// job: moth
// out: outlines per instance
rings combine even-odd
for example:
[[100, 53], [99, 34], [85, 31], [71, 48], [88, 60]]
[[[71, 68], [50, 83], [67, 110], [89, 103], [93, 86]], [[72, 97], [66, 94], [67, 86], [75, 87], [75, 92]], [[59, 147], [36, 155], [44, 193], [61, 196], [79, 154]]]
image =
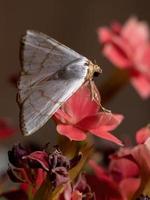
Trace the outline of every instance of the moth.
[[[20, 108], [20, 124], [21, 130], [24, 135], [29, 135], [35, 132], [43, 126], [60, 107], [66, 100], [70, 97], [88, 80], [93, 88], [92, 80], [94, 73], [101, 73], [101, 68], [93, 63], [85, 57], [79, 54], [71, 49], [48, 36], [42, 33], [34, 31], [28, 30], [25, 35], [22, 39], [21, 58], [21, 72], [20, 79], [18, 85], [18, 101]], [[96, 99], [96, 96], [93, 91], [92, 97]]]

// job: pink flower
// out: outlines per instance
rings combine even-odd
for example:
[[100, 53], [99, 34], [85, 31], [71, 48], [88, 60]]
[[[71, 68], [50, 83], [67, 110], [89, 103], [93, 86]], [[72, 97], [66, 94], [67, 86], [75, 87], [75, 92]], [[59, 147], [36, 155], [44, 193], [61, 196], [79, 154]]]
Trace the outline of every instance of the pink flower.
[[149, 30], [148, 25], [144, 22], [139, 22], [135, 17], [131, 17], [122, 27], [119, 23], [112, 23], [111, 28], [103, 27], [98, 29], [98, 33], [99, 41], [104, 45], [103, 52], [106, 57], [114, 64], [119, 68], [121, 69], [125, 69], [129, 70], [130, 80], [133, 86], [137, 91], [142, 98], [148, 98], [150, 95], [150, 49]]
[[136, 136], [136, 140], [138, 144], [143, 144], [145, 141], [146, 143], [146, 141], [150, 136], [150, 125], [146, 125], [148, 126], [141, 128], [138, 132], [137, 130]]
[[113, 179], [118, 185], [118, 187], [123, 197], [123, 199], [130, 199], [128, 198], [134, 195], [134, 194], [137, 190], [139, 188], [140, 182], [141, 181], [139, 175], [139, 168], [136, 162], [127, 158], [121, 157], [121, 158], [114, 160], [116, 159], [112, 159], [109, 168], [109, 172], [113, 178]]
[[[89, 132], [99, 137], [109, 140], [118, 144], [122, 144], [120, 140], [110, 133], [108, 132], [114, 130], [121, 122], [123, 120], [123, 116], [118, 114], [113, 114], [108, 112], [100, 111], [101, 106], [91, 99], [91, 94], [90, 90], [86, 84], [85, 84], [66, 102], [63, 105], [56, 113], [55, 115], [55, 119], [57, 123], [57, 130], [60, 134], [65, 136], [69, 138], [71, 140], [75, 140], [80, 141], [85, 140], [87, 136], [86, 133]], [[98, 93], [97, 96], [99, 95]]]
[[[95, 191], [98, 197], [97, 199], [100, 200], [107, 198], [109, 200], [126, 200], [132, 197], [139, 187], [140, 186], [139, 169], [138, 165], [133, 161], [127, 158], [123, 158], [114, 159], [113, 157], [110, 163], [109, 168], [105, 171], [102, 167], [97, 165], [94, 161], [90, 161], [90, 165], [94, 171], [95, 174], [98, 180], [97, 183], [99, 186], [103, 186], [103, 187], [102, 191], [101, 189]], [[107, 191], [112, 191], [108, 193]], [[92, 182], [91, 187], [93, 190], [92, 186]]]
[[[96, 178], [94, 178], [94, 183], [90, 180], [92, 190], [95, 191], [97, 199], [100, 200], [107, 198], [109, 200], [115, 200], [113, 199], [119, 200], [138, 199], [142, 194], [146, 195], [149, 190], [150, 176], [150, 139], [145, 139], [145, 128], [144, 128], [137, 132], [138, 138], [139, 143], [143, 143], [144, 144], [139, 144], [134, 147], [128, 148], [121, 148], [115, 153], [110, 156], [110, 161], [109, 166], [105, 169], [95, 163], [92, 159], [89, 163], [91, 167], [94, 171]], [[95, 187], [97, 186], [92, 187], [97, 180], [96, 186], [97, 185], [101, 186], [102, 190]], [[140, 137], [144, 134], [145, 143], [142, 137]], [[146, 132], [146, 136], [148, 136], [149, 132]], [[108, 195], [107, 191], [111, 191]]]
[[95, 163], [95, 161], [91, 160], [90, 160], [89, 164], [93, 170], [94, 171], [94, 175], [89, 175], [87, 178], [88, 182], [90, 185], [93, 192], [95, 192], [96, 198], [96, 200], [105, 200], [103, 199], [112, 200], [122, 200], [122, 196], [119, 190], [118, 186], [111, 176], [110, 176], [108, 172], [100, 166]]
[[[126, 183], [122, 188], [122, 192], [126, 197], [134, 197], [138, 195], [139, 196], [143, 193], [146, 197], [147, 193], [149, 195], [150, 171], [150, 139], [147, 139], [144, 144], [140, 144], [136, 146], [133, 148], [128, 148], [122, 149], [115, 155], [114, 159], [126, 158], [130, 160], [136, 164], [138, 166], [139, 170], [139, 171], [136, 176], [137, 180], [137, 183], [136, 180], [135, 180], [129, 184], [129, 182]], [[129, 185], [132, 185], [132, 187], [129, 187]], [[125, 191], [124, 188], [125, 188], [126, 188]], [[123, 189], [124, 191], [124, 193], [123, 193]]]
[[3, 118], [0, 118], [0, 139], [5, 139], [15, 134], [16, 133], [16, 129], [9, 123], [9, 121]]

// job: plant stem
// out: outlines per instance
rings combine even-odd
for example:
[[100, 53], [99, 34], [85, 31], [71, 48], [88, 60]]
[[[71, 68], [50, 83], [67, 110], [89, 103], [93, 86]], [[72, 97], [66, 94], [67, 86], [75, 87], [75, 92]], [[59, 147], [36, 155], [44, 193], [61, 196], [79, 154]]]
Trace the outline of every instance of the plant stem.
[[48, 198], [50, 194], [52, 191], [52, 187], [48, 177], [47, 177], [45, 181], [41, 186], [35, 195], [33, 200], [48, 200]]

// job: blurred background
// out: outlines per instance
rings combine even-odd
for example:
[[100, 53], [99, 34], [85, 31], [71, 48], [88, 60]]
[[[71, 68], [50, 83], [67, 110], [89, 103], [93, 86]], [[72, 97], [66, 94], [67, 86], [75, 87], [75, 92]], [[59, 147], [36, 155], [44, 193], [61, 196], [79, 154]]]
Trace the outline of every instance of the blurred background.
[[[5, 117], [11, 120], [12, 124], [18, 128], [17, 134], [13, 137], [9, 139], [1, 141], [1, 145], [5, 143], [8, 148], [15, 142], [23, 140], [26, 141], [39, 141], [44, 143], [48, 141], [52, 144], [56, 136], [54, 123], [50, 120], [47, 125], [42, 128], [34, 135], [24, 139], [19, 130], [19, 110], [16, 101], [16, 89], [9, 81], [10, 76], [20, 70], [19, 49], [21, 36], [24, 35], [27, 29], [34, 29], [49, 35], [59, 41], [65, 44], [76, 51], [94, 61], [95, 60], [103, 68], [103, 74], [97, 78], [96, 83], [99, 85], [110, 76], [114, 68], [108, 60], [104, 58], [101, 52], [97, 37], [97, 28], [104, 25], [109, 25], [112, 21], [117, 20], [123, 23], [131, 16], [135, 15], [140, 19], [147, 21], [150, 25], [150, 15], [149, 11], [150, 5], [150, 0], [128, 0], [124, 1], [118, 0], [113, 1], [107, 0], [88, 0], [84, 1], [56, 0], [49, 0], [39, 1], [35, 0], [25, 1], [15, 0], [11, 1], [5, 0], [1, 0], [0, 3], [0, 79], [0, 89], [1, 93], [0, 104], [0, 117]], [[121, 138], [126, 138], [127, 135], [133, 139], [134, 132], [149, 122], [150, 114], [150, 104], [148, 100], [143, 101], [129, 83], [109, 102], [105, 106], [113, 112], [125, 115], [125, 119], [118, 129], [114, 132]]]

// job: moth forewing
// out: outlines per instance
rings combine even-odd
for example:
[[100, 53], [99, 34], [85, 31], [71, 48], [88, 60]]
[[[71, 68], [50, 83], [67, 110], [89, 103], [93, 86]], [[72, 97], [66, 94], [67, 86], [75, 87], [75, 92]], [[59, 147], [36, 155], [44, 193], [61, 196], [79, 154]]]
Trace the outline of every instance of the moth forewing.
[[92, 80], [94, 71], [99, 71], [97, 67], [89, 62], [87, 58], [82, 56], [69, 48], [44, 34], [38, 32], [32, 31], [28, 31], [22, 41], [23, 42], [22, 55], [22, 71], [18, 87], [18, 91], [20, 110], [21, 115], [20, 120], [21, 128], [23, 135], [29, 135], [33, 133], [42, 127], [59, 108], [62, 104], [78, 90], [84, 82], [88, 80]]

